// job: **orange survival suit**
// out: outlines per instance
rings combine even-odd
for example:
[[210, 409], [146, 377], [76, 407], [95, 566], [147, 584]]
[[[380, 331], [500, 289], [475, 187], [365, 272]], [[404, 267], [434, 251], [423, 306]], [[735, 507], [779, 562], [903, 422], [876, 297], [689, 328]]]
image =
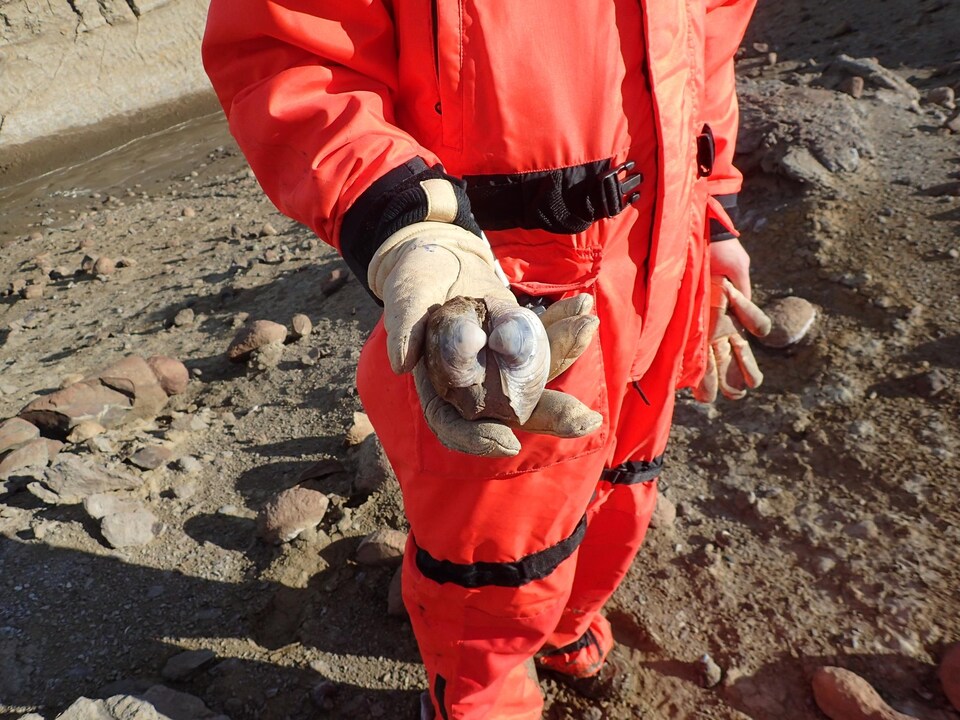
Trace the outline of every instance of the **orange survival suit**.
[[204, 62], [237, 140], [265, 191], [281, 211], [307, 225], [338, 249], [363, 283], [372, 253], [392, 231], [425, 217], [417, 182], [430, 177], [454, 177], [473, 209], [454, 222], [483, 229], [516, 294], [540, 304], [581, 292], [594, 294], [599, 333], [580, 360], [551, 383], [604, 414], [600, 430], [578, 439], [518, 433], [523, 449], [515, 458], [478, 458], [446, 450], [424, 423], [412, 378], [393, 374], [386, 359], [382, 323], [373, 331], [357, 368], [360, 396], [400, 481], [411, 529], [403, 570], [403, 594], [428, 674], [433, 705], [442, 719], [531, 719], [541, 717], [542, 697], [522, 666], [535, 653], [549, 651], [546, 662], [573, 675], [595, 673], [614, 642], [600, 609], [623, 578], [645, 532], [652, 511], [677, 388], [696, 384], [703, 372], [706, 342], [707, 240], [735, 235], [731, 217], [741, 177], [731, 164], [738, 121], [732, 60], [756, 0], [615, 0], [611, 2], [524, 0], [212, 0], [203, 48]]

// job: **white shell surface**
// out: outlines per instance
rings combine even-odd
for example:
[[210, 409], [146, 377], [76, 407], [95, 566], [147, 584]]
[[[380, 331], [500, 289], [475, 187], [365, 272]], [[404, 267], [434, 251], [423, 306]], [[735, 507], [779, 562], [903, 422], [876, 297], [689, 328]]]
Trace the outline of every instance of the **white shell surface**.
[[481, 352], [487, 343], [487, 336], [483, 331], [475, 315], [471, 317], [465, 316], [456, 319], [445, 328], [442, 336], [438, 339], [441, 357], [452, 387], [467, 387], [471, 385], [482, 383], [486, 372], [484, 358]]
[[547, 380], [550, 364], [549, 338], [543, 325], [535, 313], [528, 309], [502, 302], [486, 299], [492, 329], [488, 337], [488, 346], [493, 353], [499, 368], [502, 389], [521, 424], [529, 418], [541, 396]]

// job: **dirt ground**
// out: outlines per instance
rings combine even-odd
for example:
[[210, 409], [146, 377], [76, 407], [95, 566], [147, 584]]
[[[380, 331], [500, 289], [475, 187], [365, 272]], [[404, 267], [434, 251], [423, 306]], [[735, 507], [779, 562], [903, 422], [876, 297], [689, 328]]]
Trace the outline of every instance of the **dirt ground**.
[[[360, 406], [354, 385], [355, 361], [379, 311], [353, 279], [327, 296], [320, 289], [343, 262], [304, 228], [279, 215], [265, 199], [217, 115], [207, 115], [80, 166], [0, 190], [0, 290], [40, 277], [38, 254], [71, 271], [32, 300], [13, 293], [0, 298], [0, 418], [12, 417], [31, 399], [57, 388], [66, 376], [97, 370], [127, 354], [178, 356], [192, 370], [191, 383], [154, 421], [125, 426], [63, 450], [143, 476], [139, 497], [163, 524], [159, 536], [143, 546], [113, 550], [82, 506], [47, 504], [13, 480], [0, 493], [0, 719], [33, 711], [51, 719], [78, 698], [137, 692], [159, 682], [202, 699], [212, 718], [411, 718], [425, 680], [408, 621], [386, 614], [392, 568], [360, 565], [354, 557], [361, 538], [379, 528], [405, 529], [398, 489], [390, 483], [368, 497], [352, 487], [356, 459], [343, 440]], [[747, 401], [703, 406], [682, 393], [661, 488], [677, 509], [677, 520], [652, 530], [633, 569], [611, 603], [610, 620], [635, 669], [636, 690], [625, 702], [593, 704], [544, 679], [548, 718], [819, 719], [809, 677], [821, 665], [838, 665], [859, 672], [894, 708], [922, 720], [956, 719], [934, 673], [944, 649], [960, 638], [960, 137], [945, 128], [953, 110], [927, 99], [936, 87], [960, 88], [960, 5], [940, 0], [836, 3], [808, 0], [789, 4], [762, 2], [739, 64], [745, 101], [743, 239], [752, 256], [755, 293], [762, 304], [790, 294], [807, 298], [821, 311], [812, 338], [788, 350], [756, 349], [766, 381]], [[256, 539], [255, 516], [267, 501], [320, 459], [338, 459], [348, 470], [321, 480], [332, 504], [319, 528], [278, 547]], [[295, 312], [310, 316], [313, 333], [285, 347], [279, 366], [262, 370], [226, 362], [224, 351], [246, 316], [289, 324]], [[919, 101], [869, 80], [859, 100], [842, 92], [835, 59], [874, 57], [918, 89]], [[800, 183], [788, 157], [772, 162], [786, 145], [807, 143], [816, 157], [857, 149], [854, 166]], [[139, 447], [160, 442], [190, 460], [140, 472], [123, 461]], [[213, 650], [217, 660], [178, 681], [161, 677], [168, 658], [193, 648]], [[74, 273], [87, 253], [137, 261], [104, 278]], [[719, 686], [701, 688], [697, 659], [707, 652], [725, 672]]]

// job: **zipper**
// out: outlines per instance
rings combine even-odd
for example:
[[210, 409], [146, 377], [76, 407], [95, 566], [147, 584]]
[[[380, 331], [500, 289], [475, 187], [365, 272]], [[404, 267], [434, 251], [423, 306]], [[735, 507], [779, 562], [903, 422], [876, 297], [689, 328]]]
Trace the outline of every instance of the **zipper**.
[[[434, 62], [435, 75], [437, 83], [437, 91], [438, 99], [440, 96], [440, 79], [439, 56], [439, 17], [438, 4], [439, 0], [431, 0], [432, 37], [435, 63]], [[438, 115], [442, 115], [442, 108], [439, 98], [434, 108]]]

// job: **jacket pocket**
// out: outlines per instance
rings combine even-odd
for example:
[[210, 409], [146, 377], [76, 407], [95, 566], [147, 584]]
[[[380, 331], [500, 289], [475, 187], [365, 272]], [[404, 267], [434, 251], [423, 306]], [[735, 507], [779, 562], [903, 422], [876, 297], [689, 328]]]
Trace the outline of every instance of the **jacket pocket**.
[[[433, 473], [444, 473], [464, 479], [483, 479], [504, 478], [560, 464], [597, 451], [606, 446], [609, 433], [609, 414], [603, 357], [598, 333], [584, 352], [565, 372], [547, 384], [547, 388], [570, 394], [604, 417], [601, 427], [588, 435], [577, 438], [559, 438], [542, 434], [515, 431], [521, 445], [519, 455], [509, 458], [481, 458], [451, 451], [442, 446], [425, 425], [421, 423], [422, 433], [430, 433], [418, 439], [423, 470]], [[594, 279], [572, 285], [548, 285], [537, 283], [528, 283], [514, 287], [515, 291], [538, 297], [547, 296], [552, 300], [559, 300], [583, 292], [594, 294]]]
[[441, 116], [442, 140], [443, 145], [458, 150], [462, 150], [463, 140], [463, 92], [462, 75], [463, 53], [463, 15], [462, 0], [431, 0], [435, 68], [439, 97], [437, 109]]

